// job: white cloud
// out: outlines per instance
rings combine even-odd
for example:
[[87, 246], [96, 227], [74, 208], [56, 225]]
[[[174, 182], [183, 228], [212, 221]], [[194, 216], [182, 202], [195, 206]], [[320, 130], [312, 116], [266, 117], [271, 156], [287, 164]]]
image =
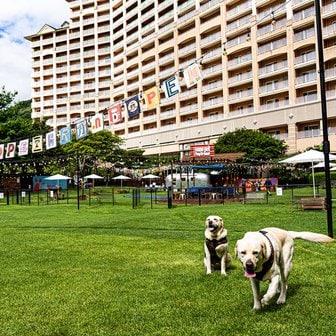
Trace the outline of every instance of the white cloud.
[[12, 0], [10, 1], [1, 1], [0, 10], [0, 87], [5, 86], [6, 91], [17, 91], [18, 93], [16, 100], [25, 100], [31, 98], [31, 50], [30, 43], [23, 38], [26, 36], [33, 35], [39, 31], [45, 23], [57, 28], [65, 21], [69, 21], [70, 17], [69, 4], [64, 0]]

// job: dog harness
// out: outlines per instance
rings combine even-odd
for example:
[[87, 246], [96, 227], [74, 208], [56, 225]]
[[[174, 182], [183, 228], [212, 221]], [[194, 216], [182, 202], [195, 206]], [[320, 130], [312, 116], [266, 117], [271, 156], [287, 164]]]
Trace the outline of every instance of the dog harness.
[[256, 272], [256, 279], [261, 280], [262, 280], [265, 275], [271, 268], [274, 262], [274, 249], [273, 245], [271, 241], [267, 235], [267, 231], [262, 231], [258, 231], [265, 236], [269, 242], [271, 247], [271, 255], [269, 259], [264, 263], [261, 271], [260, 272]]
[[206, 239], [206, 245], [209, 251], [212, 264], [213, 263], [220, 263], [220, 259], [217, 254], [216, 251], [216, 247], [220, 245], [228, 243], [227, 242], [227, 237], [224, 237], [218, 240], [214, 240]]

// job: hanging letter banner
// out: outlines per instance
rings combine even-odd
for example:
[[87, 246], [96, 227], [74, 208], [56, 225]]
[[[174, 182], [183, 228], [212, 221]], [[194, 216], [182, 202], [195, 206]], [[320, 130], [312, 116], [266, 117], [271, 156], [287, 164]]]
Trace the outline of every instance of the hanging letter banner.
[[21, 156], [28, 155], [29, 145], [29, 139], [24, 139], [19, 142], [18, 150], [18, 155]]
[[116, 124], [122, 121], [121, 106], [121, 105], [122, 104], [118, 103], [114, 105], [109, 107], [107, 110], [108, 115], [108, 119], [111, 125], [112, 124]]
[[160, 96], [159, 89], [156, 87], [152, 87], [154, 88], [149, 89], [144, 92], [144, 97], [147, 109], [151, 109], [156, 107], [156, 106], [160, 104]]
[[60, 139], [59, 141], [61, 145], [64, 145], [70, 142], [71, 140], [71, 128], [72, 127], [68, 126], [63, 128], [59, 130], [60, 134]]
[[41, 152], [43, 150], [43, 146], [42, 135], [41, 136], [37, 136], [32, 138], [32, 153]]
[[185, 69], [183, 73], [187, 88], [189, 88], [194, 85], [199, 81], [202, 80], [202, 77], [199, 65], [197, 63], [193, 63]]
[[12, 143], [8, 143], [6, 149], [6, 158], [11, 158], [15, 157], [16, 143], [17, 142], [10, 142]]
[[128, 118], [131, 118], [140, 114], [140, 106], [138, 94], [126, 100], [125, 103], [126, 109], [128, 114]]
[[165, 96], [167, 99], [174, 96], [175, 95], [180, 93], [181, 91], [180, 84], [179, 86], [179, 81], [177, 76], [174, 76], [164, 81], [162, 87], [165, 94]]
[[103, 118], [103, 114], [101, 113], [97, 114], [99, 115], [92, 116], [90, 120], [91, 124], [91, 129], [92, 133], [96, 133], [102, 130], [103, 130], [104, 122]]
[[88, 133], [87, 121], [86, 120], [82, 120], [76, 124], [76, 140], [83, 139], [81, 138], [87, 137]]
[[56, 132], [54, 131], [52, 131], [47, 133], [45, 138], [46, 142], [46, 149], [48, 150], [56, 147], [57, 145], [56, 136]]
[[4, 148], [4, 144], [0, 144], [0, 159], [2, 160], [4, 157], [4, 153], [5, 149]]

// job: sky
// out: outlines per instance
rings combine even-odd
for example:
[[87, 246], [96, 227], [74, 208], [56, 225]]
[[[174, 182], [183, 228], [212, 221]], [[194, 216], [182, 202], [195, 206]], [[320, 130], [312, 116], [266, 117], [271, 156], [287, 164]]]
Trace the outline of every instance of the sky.
[[25, 36], [35, 35], [46, 23], [55, 28], [59, 28], [64, 21], [69, 21], [70, 17], [70, 12], [68, 3], [64, 0], [8, 0], [10, 1], [0, 0], [0, 92], [3, 85], [6, 91], [12, 92], [17, 91], [18, 93], [15, 98], [15, 101], [27, 100], [31, 98], [31, 49], [30, 42], [24, 39]]

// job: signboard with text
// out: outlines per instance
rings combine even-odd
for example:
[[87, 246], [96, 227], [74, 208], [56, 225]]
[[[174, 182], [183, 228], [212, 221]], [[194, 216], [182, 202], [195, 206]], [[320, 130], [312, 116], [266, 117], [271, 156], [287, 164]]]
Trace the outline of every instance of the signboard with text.
[[214, 146], [213, 144], [209, 144], [207, 145], [194, 145], [190, 146], [190, 157], [194, 158], [206, 156], [214, 156]]

